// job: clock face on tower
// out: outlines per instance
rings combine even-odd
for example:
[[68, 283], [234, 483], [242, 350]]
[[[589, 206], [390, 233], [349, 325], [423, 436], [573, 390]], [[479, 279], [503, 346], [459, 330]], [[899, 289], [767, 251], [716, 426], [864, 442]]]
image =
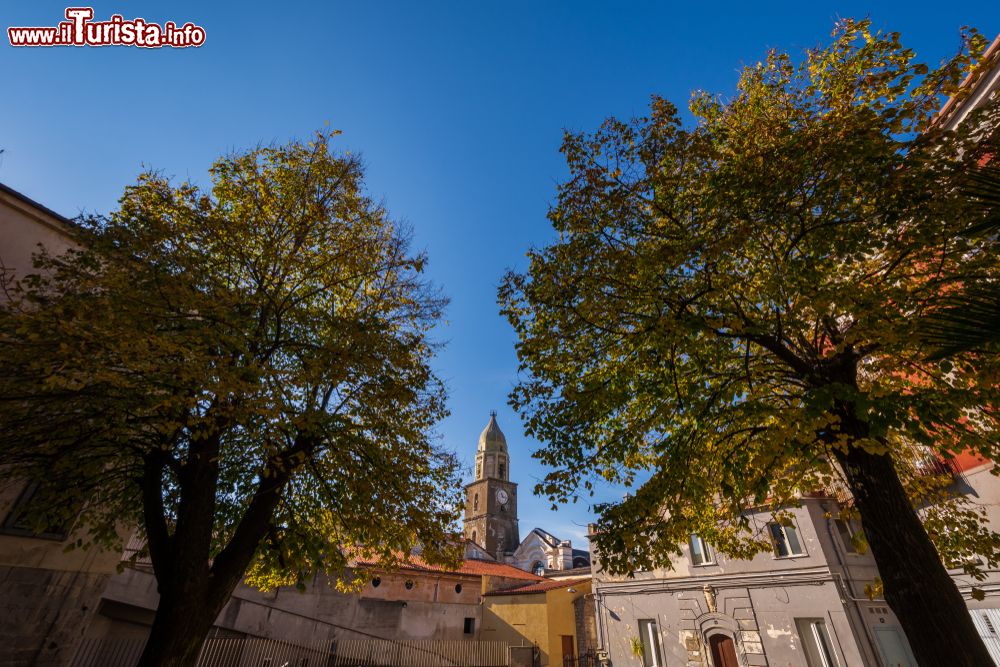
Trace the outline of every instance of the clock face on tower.
[[503, 489], [499, 489], [496, 493], [496, 497], [497, 501], [500, 505], [505, 505], [509, 499], [507, 491]]

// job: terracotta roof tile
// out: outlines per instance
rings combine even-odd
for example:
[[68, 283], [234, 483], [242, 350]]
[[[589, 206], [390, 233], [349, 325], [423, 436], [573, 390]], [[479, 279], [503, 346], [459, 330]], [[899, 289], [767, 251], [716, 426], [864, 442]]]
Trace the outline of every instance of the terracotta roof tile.
[[[998, 35], [988, 47], [980, 59], [981, 66], [974, 72], [970, 72], [960, 84], [959, 90], [974, 89], [982, 80], [998, 63], [990, 61], [1000, 61], [1000, 35]], [[965, 100], [960, 100], [955, 96], [951, 96], [938, 112], [932, 122], [934, 124], [946, 122], [960, 108]]]
[[512, 595], [529, 594], [544, 592], [571, 586], [589, 581], [585, 578], [562, 580], [547, 580], [530, 584], [516, 588], [493, 591], [486, 593], [487, 596]]
[[[503, 563], [470, 559], [463, 560], [457, 569], [451, 570], [442, 566], [429, 564], [418, 556], [414, 555], [398, 566], [400, 570], [447, 573], [477, 576], [496, 576], [535, 582], [549, 581], [545, 578]], [[365, 567], [378, 567], [377, 563], [363, 557], [359, 557], [354, 560], [354, 564]]]

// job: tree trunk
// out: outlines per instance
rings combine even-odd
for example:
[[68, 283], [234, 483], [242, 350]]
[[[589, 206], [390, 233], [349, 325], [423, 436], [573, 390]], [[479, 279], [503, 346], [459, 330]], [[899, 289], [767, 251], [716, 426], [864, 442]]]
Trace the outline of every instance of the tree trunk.
[[182, 486], [183, 491], [174, 535], [168, 535], [162, 501], [163, 464], [153, 453], [146, 462], [143, 484], [144, 518], [150, 553], [160, 597], [148, 640], [137, 667], [193, 667], [215, 620], [222, 611], [246, 570], [267, 530], [282, 490], [291, 477], [291, 458], [308, 445], [303, 438], [296, 441], [300, 449], [287, 451], [273, 458], [270, 474], [262, 475], [253, 497], [226, 546], [209, 563], [218, 473], [217, 461], [189, 463], [190, 468]]
[[851, 448], [847, 452], [837, 451], [837, 457], [844, 471], [862, 520], [864, 531], [881, 576], [886, 601], [897, 616], [915, 657], [920, 667], [938, 667], [942, 665], [978, 667], [994, 664], [973, 623], [963, 598], [949, 575], [906, 494], [889, 456], [872, 454], [860, 448]]
[[182, 596], [161, 593], [159, 603], [149, 637], [137, 667], [190, 667], [196, 664], [203, 644], [225, 602], [210, 609], [209, 600], [189, 597], [194, 591], [189, 586]]

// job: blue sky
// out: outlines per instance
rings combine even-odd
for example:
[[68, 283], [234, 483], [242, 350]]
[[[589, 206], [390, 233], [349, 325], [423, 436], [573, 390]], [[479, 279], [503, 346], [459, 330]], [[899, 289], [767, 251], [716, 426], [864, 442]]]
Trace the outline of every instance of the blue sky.
[[[370, 191], [415, 229], [415, 245], [429, 252], [431, 276], [453, 300], [440, 335], [449, 344], [435, 363], [450, 387], [452, 415], [440, 426], [444, 441], [471, 463], [477, 437], [494, 408], [510, 445], [512, 479], [519, 483], [521, 536], [537, 525], [582, 547], [590, 513], [585, 503], [551, 512], [547, 501], [530, 493], [544, 470], [528, 456], [537, 444], [528, 440], [505, 399], [517, 376], [513, 332], [497, 313], [496, 288], [505, 268], [524, 268], [526, 250], [551, 238], [545, 212], [565, 171], [558, 149], [563, 129], [592, 129], [607, 115], [642, 115], [653, 92], [684, 105], [693, 89], [731, 93], [741, 65], [759, 61], [770, 47], [796, 51], [825, 42], [836, 18], [870, 16], [877, 27], [898, 31], [919, 56], [932, 63], [957, 49], [959, 27], [972, 24], [991, 38], [1000, 31], [1000, 4], [985, 2], [737, 2], [450, 2], [427, 0], [408, 2], [143, 2], [92, 2], [97, 21], [116, 13], [158, 23], [191, 21], [207, 29], [207, 42], [199, 49], [74, 48], [12, 49], [3, 36], [0, 53], [4, 92], [0, 115], [0, 181], [69, 216], [112, 210], [123, 187], [145, 166], [205, 184], [207, 166], [221, 153], [255, 144], [307, 137], [326, 122], [343, 131], [337, 145], [364, 154]], [[63, 18], [65, 2], [0, 2], [2, 26], [54, 25]]]

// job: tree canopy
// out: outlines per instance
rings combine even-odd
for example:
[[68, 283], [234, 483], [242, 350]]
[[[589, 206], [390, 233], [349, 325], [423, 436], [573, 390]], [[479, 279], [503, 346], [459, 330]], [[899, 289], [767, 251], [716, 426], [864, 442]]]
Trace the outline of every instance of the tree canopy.
[[205, 633], [243, 573], [256, 585], [303, 584], [317, 569], [340, 576], [359, 548], [380, 565], [391, 566], [418, 544], [431, 562], [453, 562], [457, 556], [449, 535], [459, 507], [456, 459], [436, 443], [433, 426], [445, 415], [445, 390], [429, 365], [437, 344], [429, 337], [446, 301], [421, 276], [426, 257], [409, 251], [407, 231], [365, 193], [360, 158], [331, 150], [330, 136], [319, 133], [313, 141], [258, 148], [224, 157], [211, 166], [211, 191], [146, 172], [126, 190], [114, 214], [81, 220], [76, 230], [77, 249], [60, 256], [38, 254], [35, 274], [5, 285], [10, 300], [0, 306], [0, 475], [38, 480], [42, 485], [24, 520], [41, 526], [74, 521], [88, 529], [81, 540], [113, 546], [123, 525], [140, 525], [160, 587], [161, 601], [150, 644], [168, 660], [178, 656], [156, 642], [161, 623], [174, 638], [193, 631], [195, 650], [204, 634], [183, 624], [206, 615]]
[[[946, 132], [934, 122], [935, 111], [976, 63], [985, 41], [973, 31], [963, 34], [963, 49], [934, 70], [917, 61], [896, 35], [872, 32], [867, 21], [840, 22], [829, 45], [810, 50], [800, 60], [780, 51], [743, 70], [732, 98], [696, 93], [689, 107], [695, 122], [686, 124], [672, 103], [654, 96], [648, 116], [627, 121], [610, 118], [596, 132], [566, 133], [562, 147], [570, 171], [548, 216], [558, 238], [530, 254], [526, 273], [508, 273], [498, 293], [502, 309], [516, 330], [523, 377], [510, 396], [531, 434], [544, 444], [535, 455], [552, 468], [537, 490], [560, 502], [577, 499], [599, 480], [636, 486], [624, 500], [600, 506], [594, 541], [604, 567], [616, 574], [668, 565], [693, 532], [730, 554], [744, 557], [772, 548], [763, 527], [751, 524], [752, 508], [782, 514], [800, 496], [841, 482], [853, 492], [883, 577], [895, 574], [890, 550], [900, 548], [895, 529], [919, 542], [925, 538], [919, 523], [900, 528], [912, 508], [862, 493], [876, 485], [892, 497], [900, 478], [913, 496], [935, 497], [940, 527], [971, 519], [960, 532], [994, 565], [998, 562], [997, 537], [982, 525], [978, 509], [943, 497], [941, 485], [925, 481], [913, 461], [946, 459], [968, 450], [991, 460], [997, 455], [997, 358], [966, 353], [939, 364], [915, 333], [923, 316], [940, 308], [941, 296], [970, 281], [999, 274], [998, 258], [965, 232], [983, 213], [961, 191], [984, 148], [980, 121], [996, 123], [997, 108], [989, 108], [957, 132]], [[885, 591], [910, 635], [897, 595], [903, 577]], [[938, 543], [970, 550], [950, 535]]]

